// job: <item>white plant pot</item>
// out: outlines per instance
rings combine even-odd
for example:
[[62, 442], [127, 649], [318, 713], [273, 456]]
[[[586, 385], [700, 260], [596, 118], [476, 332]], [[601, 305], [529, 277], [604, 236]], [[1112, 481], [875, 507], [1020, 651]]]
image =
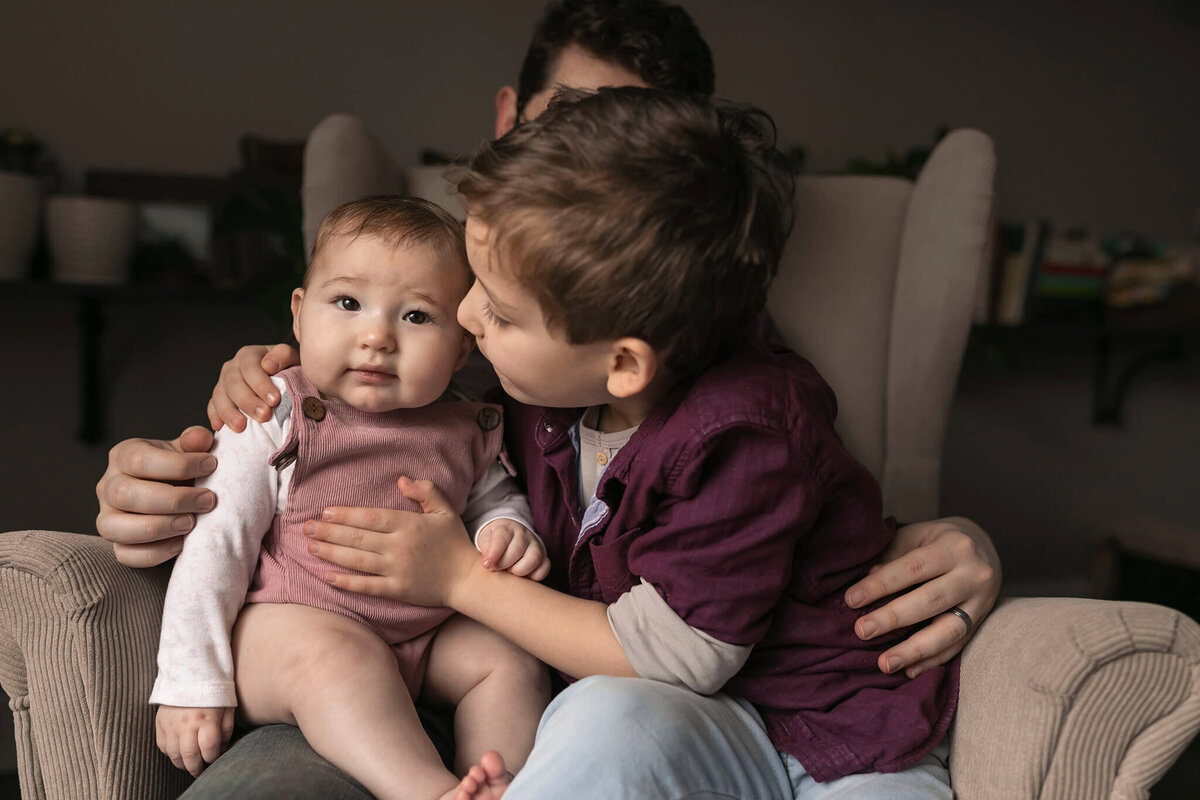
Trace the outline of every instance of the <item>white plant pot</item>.
[[135, 205], [123, 200], [85, 196], [60, 195], [49, 198], [46, 203], [47, 240], [51, 259], [51, 274], [55, 281], [66, 283], [105, 284], [120, 284], [128, 281], [136, 227]]
[[0, 280], [20, 280], [27, 276], [37, 235], [40, 207], [41, 184], [38, 178], [20, 173], [0, 171]]

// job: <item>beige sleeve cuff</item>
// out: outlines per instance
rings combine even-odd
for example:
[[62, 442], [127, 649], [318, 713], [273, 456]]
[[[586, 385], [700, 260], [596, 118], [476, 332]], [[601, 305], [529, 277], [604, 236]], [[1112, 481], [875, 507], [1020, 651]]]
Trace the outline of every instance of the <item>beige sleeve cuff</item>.
[[725, 643], [689, 625], [675, 613], [652, 585], [644, 580], [608, 607], [607, 614], [611, 627], [628, 660], [640, 677], [684, 687], [701, 694], [714, 694], [742, 667], [753, 648]]

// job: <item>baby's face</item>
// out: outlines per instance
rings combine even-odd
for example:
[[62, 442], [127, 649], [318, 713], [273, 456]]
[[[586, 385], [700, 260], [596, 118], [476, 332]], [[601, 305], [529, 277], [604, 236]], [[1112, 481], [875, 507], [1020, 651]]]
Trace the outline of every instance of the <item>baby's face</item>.
[[306, 376], [325, 396], [368, 412], [420, 407], [435, 401], [446, 389], [453, 373], [465, 363], [474, 339], [458, 324], [455, 310], [470, 286], [465, 266], [425, 245], [393, 247], [376, 236], [332, 236], [313, 266], [306, 289], [294, 290], [292, 301], [295, 334], [300, 344], [301, 360]]

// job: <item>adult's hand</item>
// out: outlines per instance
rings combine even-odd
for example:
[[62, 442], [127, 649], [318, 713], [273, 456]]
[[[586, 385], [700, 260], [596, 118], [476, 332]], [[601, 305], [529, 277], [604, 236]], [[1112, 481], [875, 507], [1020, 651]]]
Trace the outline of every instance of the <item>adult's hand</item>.
[[184, 535], [194, 527], [196, 514], [211, 510], [217, 501], [213, 492], [189, 485], [196, 478], [210, 474], [216, 468], [216, 459], [208, 453], [213, 443], [212, 434], [202, 426], [191, 426], [175, 440], [128, 439], [110, 449], [107, 469], [95, 488], [100, 509], [95, 523], [101, 536], [112, 543], [118, 561], [132, 567], [153, 566], [174, 557], [182, 548]]
[[207, 415], [214, 432], [227, 423], [234, 431], [241, 432], [245, 429], [247, 415], [260, 422], [268, 422], [272, 409], [280, 402], [279, 392], [269, 378], [285, 368], [299, 364], [299, 353], [288, 344], [279, 344], [270, 347], [255, 345], [241, 347], [233, 358], [222, 365], [220, 376], [207, 407]]
[[[845, 600], [849, 607], [858, 608], [897, 593], [906, 592], [856, 620], [856, 635], [865, 640], [928, 620], [929, 624], [879, 656], [879, 669], [890, 674], [902, 668], [911, 679], [933, 666], [945, 663], [964, 648], [970, 636], [995, 605], [1001, 582], [1001, 564], [993, 544], [984, 531], [969, 519], [958, 517], [913, 524], [901, 528], [879, 564], [870, 574], [847, 589]], [[948, 612], [957, 606], [973, 620], [970, 629], [962, 619]]]

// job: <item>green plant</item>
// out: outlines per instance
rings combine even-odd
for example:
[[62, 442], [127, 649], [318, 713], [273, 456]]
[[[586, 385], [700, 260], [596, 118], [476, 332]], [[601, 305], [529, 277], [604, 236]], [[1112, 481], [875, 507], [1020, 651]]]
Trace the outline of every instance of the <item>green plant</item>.
[[949, 132], [949, 127], [943, 124], [935, 132], [933, 143], [927, 146], [914, 146], [901, 155], [890, 151], [882, 161], [874, 161], [864, 158], [854, 158], [849, 161], [843, 171], [848, 174], [896, 176], [915, 180], [936, 144]]
[[45, 174], [51, 170], [50, 162], [43, 156], [43, 143], [27, 130], [11, 127], [0, 131], [0, 170], [37, 175]]

